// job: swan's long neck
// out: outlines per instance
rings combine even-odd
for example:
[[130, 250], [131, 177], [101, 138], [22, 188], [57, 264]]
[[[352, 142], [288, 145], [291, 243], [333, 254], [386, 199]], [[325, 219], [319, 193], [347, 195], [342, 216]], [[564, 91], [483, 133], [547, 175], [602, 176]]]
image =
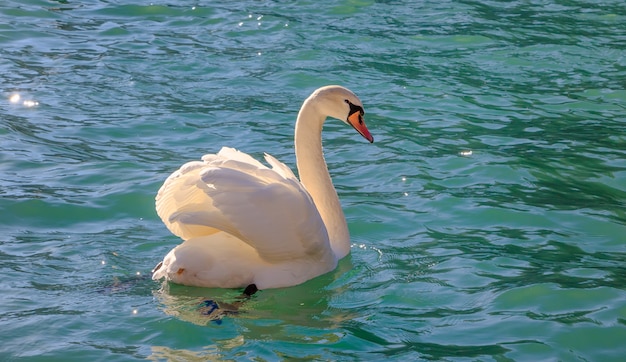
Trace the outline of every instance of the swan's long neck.
[[350, 238], [344, 214], [336, 191], [333, 186], [323, 154], [321, 137], [322, 129], [326, 116], [319, 112], [315, 100], [309, 98], [303, 105], [298, 115], [295, 130], [295, 150], [298, 170], [301, 182], [311, 195], [327, 229], [332, 249], [338, 259], [347, 255], [350, 250]]

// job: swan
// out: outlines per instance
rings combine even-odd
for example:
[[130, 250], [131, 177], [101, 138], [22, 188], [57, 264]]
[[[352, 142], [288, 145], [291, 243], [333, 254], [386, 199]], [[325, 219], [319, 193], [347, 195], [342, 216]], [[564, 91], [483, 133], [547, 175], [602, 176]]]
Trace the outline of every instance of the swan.
[[371, 143], [373, 139], [363, 119], [364, 111], [361, 101], [352, 91], [337, 85], [322, 87], [314, 91], [303, 103], [296, 119], [294, 141], [299, 181], [289, 167], [268, 154], [264, 157], [271, 169], [249, 155], [232, 148], [224, 147], [216, 154], [205, 154], [200, 161], [192, 161], [185, 164], [167, 178], [156, 195], [156, 211], [170, 231], [185, 241], [169, 252], [153, 271], [152, 279], [157, 280], [163, 278], [177, 284], [202, 287], [241, 288], [254, 284], [259, 289], [279, 288], [297, 285], [335, 269], [339, 260], [350, 253], [350, 240], [346, 221], [323, 156], [321, 136], [323, 125], [327, 117], [336, 118], [348, 124]]

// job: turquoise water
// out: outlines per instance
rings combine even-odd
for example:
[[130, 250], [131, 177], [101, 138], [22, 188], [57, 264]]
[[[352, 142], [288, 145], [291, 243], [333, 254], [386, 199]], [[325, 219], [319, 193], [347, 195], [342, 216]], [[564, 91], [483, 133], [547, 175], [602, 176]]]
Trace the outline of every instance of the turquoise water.
[[[0, 244], [0, 359], [41, 361], [218, 360], [343, 360], [620, 361], [626, 353], [626, 9], [622, 1], [381, 1], [297, 2], [263, 1], [79, 1], [9, 0], [0, 4], [0, 209], [2, 213]], [[241, 291], [194, 288], [152, 282], [148, 277], [153, 266], [179, 242], [156, 217], [153, 198], [165, 178], [180, 165], [228, 144], [258, 157], [267, 151], [294, 168], [292, 139], [294, 118], [303, 100], [315, 87], [341, 83], [356, 92], [364, 102], [367, 123], [376, 141], [372, 145], [338, 122], [327, 122], [324, 135], [327, 161], [346, 213], [353, 241], [352, 254], [333, 272], [296, 287], [261, 291], [241, 305], [240, 312], [217, 321], [204, 316], [197, 306], [204, 301], [234, 302]]]

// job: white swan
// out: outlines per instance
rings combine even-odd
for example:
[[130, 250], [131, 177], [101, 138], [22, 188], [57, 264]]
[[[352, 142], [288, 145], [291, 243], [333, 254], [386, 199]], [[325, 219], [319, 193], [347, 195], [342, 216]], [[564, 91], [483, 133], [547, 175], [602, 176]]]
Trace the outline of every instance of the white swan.
[[305, 100], [299, 112], [295, 127], [295, 150], [301, 183], [286, 165], [265, 153], [265, 158], [271, 169], [246, 154], [225, 146], [219, 153], [202, 156], [202, 161], [191, 161], [167, 178], [156, 197], [157, 213], [172, 233], [182, 238], [184, 242], [171, 250], [153, 271], [152, 279], [164, 278], [178, 284], [207, 287], [236, 288], [254, 284], [260, 289], [285, 287], [299, 284], [334, 269], [338, 261], [350, 252], [350, 240], [346, 221], [324, 160], [321, 139], [322, 126], [327, 117], [337, 118], [350, 125], [371, 143], [373, 139], [364, 122], [362, 103], [350, 90], [339, 86], [328, 86], [317, 89]]

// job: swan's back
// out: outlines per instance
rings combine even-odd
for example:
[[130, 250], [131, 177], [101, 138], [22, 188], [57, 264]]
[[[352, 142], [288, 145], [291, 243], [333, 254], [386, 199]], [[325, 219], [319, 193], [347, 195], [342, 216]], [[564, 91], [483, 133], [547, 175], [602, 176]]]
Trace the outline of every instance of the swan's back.
[[217, 154], [205, 155], [202, 160], [187, 163], [169, 177], [159, 191], [156, 198], [157, 213], [172, 233], [186, 240], [207, 236], [220, 232], [228, 233], [255, 249], [264, 261], [271, 262], [302, 258], [334, 259], [325, 226], [310, 196], [288, 167], [271, 156], [265, 155], [271, 169], [249, 156], [232, 148], [224, 148]]

